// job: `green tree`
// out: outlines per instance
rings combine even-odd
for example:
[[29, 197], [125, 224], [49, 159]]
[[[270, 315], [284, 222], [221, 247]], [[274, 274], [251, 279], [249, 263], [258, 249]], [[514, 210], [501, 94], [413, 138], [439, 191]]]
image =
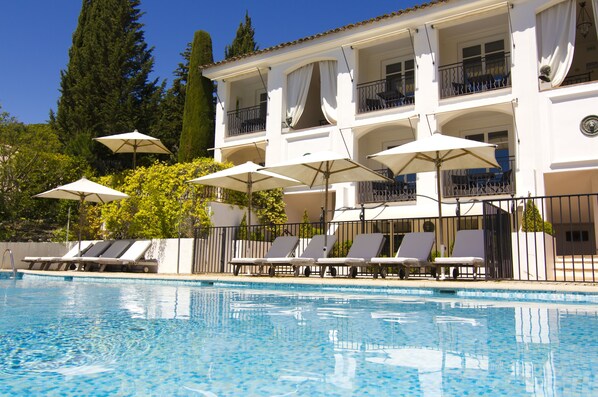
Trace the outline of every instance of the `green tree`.
[[52, 238], [51, 230], [66, 222], [68, 207], [77, 208], [76, 203], [63, 200], [34, 199], [34, 195], [62, 184], [74, 181], [88, 171], [84, 163], [70, 156], [62, 154], [62, 146], [56, 134], [46, 124], [24, 125], [0, 109], [0, 241], [45, 241]]
[[213, 102], [214, 84], [207, 78], [201, 75], [200, 66], [213, 62], [211, 35], [204, 31], [195, 31], [189, 66], [188, 82], [186, 92], [182, 130], [178, 155], [179, 162], [187, 162], [199, 157], [205, 157], [211, 155], [207, 150], [214, 146], [214, 106]]
[[158, 80], [150, 81], [149, 76], [153, 68], [152, 48], [148, 48], [144, 38], [143, 25], [139, 21], [142, 14], [139, 10], [140, 0], [83, 0], [77, 28], [74, 33], [66, 70], [61, 71], [60, 96], [56, 114], [51, 112], [50, 121], [66, 148], [67, 153], [86, 158], [94, 167], [102, 172], [112, 169], [121, 169], [131, 164], [127, 156], [114, 155], [102, 145], [93, 142], [91, 138], [116, 133], [131, 131], [135, 128], [142, 132], [148, 132], [156, 117], [163, 86], [158, 85]]
[[245, 16], [245, 21], [240, 23], [233, 41], [230, 46], [225, 46], [225, 59], [229, 59], [238, 56], [257, 51], [259, 48], [254, 38], [255, 33], [247, 10]]
[[183, 62], [179, 63], [177, 68], [173, 73], [175, 77], [171, 87], [167, 90], [162, 98], [160, 103], [158, 119], [151, 129], [150, 135], [160, 139], [174, 154], [175, 158], [178, 158], [178, 151], [183, 122], [183, 115], [186, 95], [186, 89], [191, 51], [191, 43], [188, 43], [184, 52], [180, 54], [183, 58]]

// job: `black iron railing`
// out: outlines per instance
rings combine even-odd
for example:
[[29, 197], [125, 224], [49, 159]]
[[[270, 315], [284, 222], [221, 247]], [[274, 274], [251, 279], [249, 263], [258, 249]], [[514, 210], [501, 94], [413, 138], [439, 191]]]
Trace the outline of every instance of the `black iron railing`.
[[[582, 194], [578, 195], [500, 199], [482, 201], [483, 216], [446, 216], [441, 220], [444, 233], [444, 246], [448, 248], [446, 255], [450, 257], [457, 230], [484, 229], [485, 264], [478, 273], [478, 279], [507, 279], [527, 281], [588, 282], [594, 283], [598, 281], [598, 262], [595, 219], [594, 214], [598, 205], [598, 194]], [[233, 273], [229, 261], [234, 257], [263, 257], [276, 237], [282, 235], [294, 235], [300, 237], [294, 256], [301, 255], [312, 235], [324, 233], [322, 223], [295, 224], [253, 226], [244, 231], [237, 227], [216, 227], [196, 230], [193, 273]], [[430, 231], [435, 233], [436, 241], [431, 250], [430, 261], [438, 255], [439, 222], [436, 217], [336, 222], [329, 222], [327, 231], [337, 237], [337, 242], [328, 256], [340, 257], [346, 256], [355, 235], [362, 233], [382, 233], [387, 238], [379, 256], [391, 256], [395, 254], [405, 234], [411, 232]], [[429, 268], [413, 268], [409, 277], [432, 277]], [[369, 266], [363, 266], [359, 268], [359, 276], [372, 276], [374, 269]], [[473, 274], [471, 268], [461, 268], [459, 278], [472, 278]], [[348, 267], [336, 268], [339, 276], [348, 276]], [[245, 266], [244, 271], [255, 273], [260, 269]], [[283, 267], [281, 272], [277, 266], [277, 274], [285, 273]], [[451, 274], [450, 269], [446, 269], [445, 274]], [[292, 274], [289, 266], [286, 273]]]
[[480, 58], [474, 62], [469, 61], [452, 64], [439, 67], [440, 87], [440, 99], [445, 98], [482, 92], [499, 89], [511, 86], [511, 68], [510, 55], [505, 53], [504, 57]]
[[484, 223], [495, 238], [490, 239], [486, 248], [488, 264], [508, 278], [525, 281], [588, 282], [595, 283], [598, 279], [598, 262], [596, 234], [596, 225], [594, 215], [598, 201], [598, 194], [571, 195], [518, 198], [484, 201]]
[[[359, 203], [373, 203], [394, 202], [415, 200], [416, 196], [416, 185], [415, 180], [411, 181], [406, 175], [401, 175], [394, 178], [394, 182], [374, 182], [370, 181], [358, 183], [358, 199]], [[392, 172], [387, 169], [375, 170], [381, 174], [390, 178], [393, 178]]]
[[444, 171], [442, 176], [443, 192], [443, 197], [466, 197], [479, 196], [502, 195], [506, 194], [510, 195], [515, 193], [515, 176], [513, 172], [514, 166], [514, 159], [508, 159], [509, 165], [508, 169], [499, 170], [494, 169], [455, 170]]
[[358, 104], [357, 112], [361, 113], [415, 104], [414, 89], [414, 83], [413, 79], [394, 79], [386, 79], [360, 84], [357, 85], [357, 92]]
[[266, 108], [263, 104], [261, 105], [234, 110], [227, 113], [227, 136], [234, 136], [266, 130], [266, 115], [267, 113]]
[[591, 80], [591, 72], [587, 72], [587, 73], [572, 75], [566, 77], [561, 85], [562, 86], [577, 84], [583, 83], [592, 81]]

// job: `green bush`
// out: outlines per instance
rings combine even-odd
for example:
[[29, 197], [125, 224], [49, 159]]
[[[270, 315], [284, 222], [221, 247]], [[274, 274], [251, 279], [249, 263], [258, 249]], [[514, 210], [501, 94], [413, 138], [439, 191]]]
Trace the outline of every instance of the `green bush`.
[[553, 228], [551, 223], [544, 221], [538, 209], [533, 200], [529, 199], [526, 203], [525, 208], [523, 212], [522, 227], [522, 232], [543, 232], [552, 236], [553, 234]]
[[322, 229], [314, 226], [313, 223], [309, 221], [307, 210], [304, 210], [304, 215], [303, 213], [302, 221], [299, 228], [299, 237], [304, 238], [310, 238], [318, 234], [323, 234]]

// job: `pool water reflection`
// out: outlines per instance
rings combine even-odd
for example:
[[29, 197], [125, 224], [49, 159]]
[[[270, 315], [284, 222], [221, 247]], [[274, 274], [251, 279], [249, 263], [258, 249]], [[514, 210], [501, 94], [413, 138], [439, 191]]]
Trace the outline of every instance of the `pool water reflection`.
[[0, 280], [0, 339], [0, 395], [113, 395], [302, 396], [585, 396], [598, 394], [598, 381], [594, 374], [598, 364], [598, 305], [545, 303], [434, 296], [401, 296], [296, 290], [290, 291], [180, 285], [71, 282], [26, 279], [19, 281]]

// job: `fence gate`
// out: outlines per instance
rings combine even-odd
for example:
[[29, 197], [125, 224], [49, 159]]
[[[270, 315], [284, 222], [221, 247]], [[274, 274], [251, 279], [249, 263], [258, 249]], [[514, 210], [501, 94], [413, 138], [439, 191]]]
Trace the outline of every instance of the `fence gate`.
[[512, 243], [511, 238], [512, 234], [511, 223], [511, 216], [508, 212], [485, 200], [483, 204], [483, 219], [485, 242], [486, 266], [486, 278], [491, 279], [510, 279], [513, 277], [512, 254]]

